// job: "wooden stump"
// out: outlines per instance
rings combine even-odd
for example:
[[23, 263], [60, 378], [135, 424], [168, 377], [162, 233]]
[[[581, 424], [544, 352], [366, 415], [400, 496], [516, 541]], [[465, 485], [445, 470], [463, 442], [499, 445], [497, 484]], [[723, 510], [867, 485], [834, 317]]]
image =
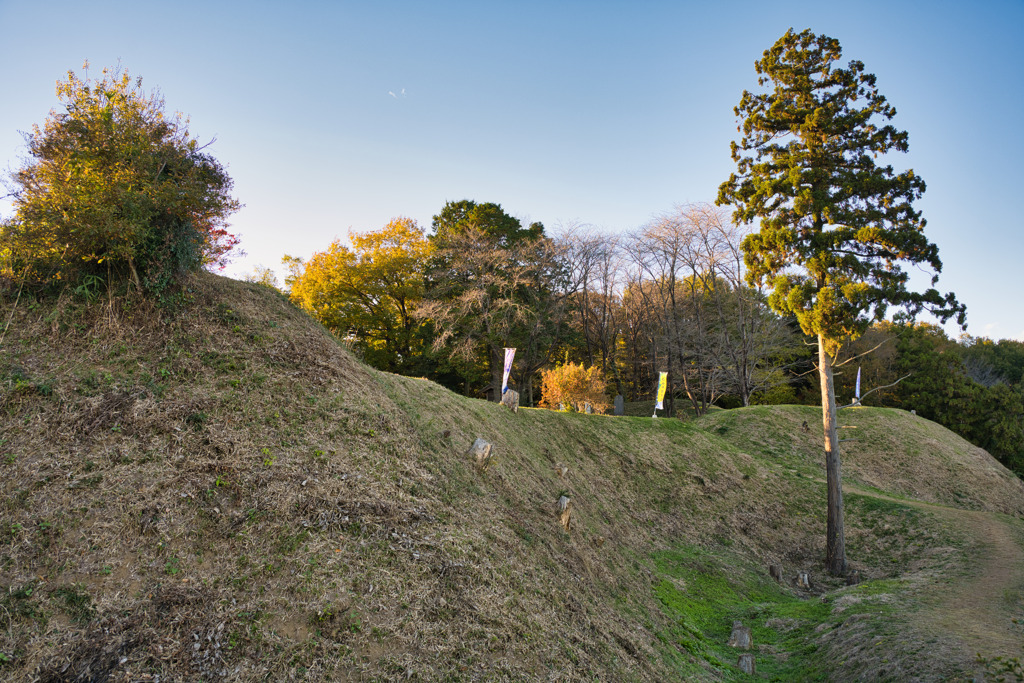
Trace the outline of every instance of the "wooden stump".
[[809, 574], [806, 572], [799, 572], [797, 576], [797, 587], [802, 589], [809, 590], [811, 586], [810, 587]]
[[769, 567], [769, 572], [771, 577], [777, 582], [781, 584], [783, 581], [783, 572], [781, 564], [770, 564]]
[[492, 445], [481, 438], [477, 438], [467, 451], [465, 455], [471, 455], [475, 457], [477, 465], [483, 468], [489, 464], [491, 456]]
[[846, 585], [850, 586], [859, 584], [862, 579], [860, 572], [854, 569], [846, 578]]
[[738, 648], [744, 650], [749, 650], [752, 646], [752, 637], [750, 627], [742, 625], [741, 621], [734, 621], [731, 635], [728, 642], [728, 646]]
[[570, 528], [571, 508], [571, 500], [568, 496], [562, 495], [558, 501], [558, 505], [560, 512], [560, 524], [564, 527], [567, 532]]
[[755, 655], [751, 653], [744, 653], [739, 656], [737, 665], [743, 673], [751, 676], [756, 675]]
[[509, 408], [512, 412], [517, 413], [519, 405], [519, 393], [511, 389], [507, 389], [501, 399], [501, 404]]

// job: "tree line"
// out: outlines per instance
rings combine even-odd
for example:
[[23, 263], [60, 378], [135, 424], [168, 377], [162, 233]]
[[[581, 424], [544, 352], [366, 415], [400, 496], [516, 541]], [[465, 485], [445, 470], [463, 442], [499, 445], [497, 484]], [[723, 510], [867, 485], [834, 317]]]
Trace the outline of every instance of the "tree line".
[[[652, 401], [660, 371], [671, 373], [666, 413], [702, 414], [713, 406], [729, 408], [758, 404], [821, 404], [821, 386], [816, 380], [814, 338], [802, 333], [796, 319], [772, 311], [763, 292], [746, 285], [741, 244], [746, 234], [712, 204], [681, 205], [636, 230], [617, 234], [574, 223], [549, 233], [540, 222], [525, 227], [496, 203], [447, 202], [427, 231], [408, 218], [396, 218], [379, 230], [350, 234], [348, 246], [339, 239], [306, 261], [286, 255], [285, 289], [295, 303], [308, 311], [374, 368], [427, 378], [470, 396], [498, 399], [504, 347], [518, 348], [512, 379], [526, 405], [542, 404], [542, 374], [576, 363], [594, 372], [608, 397], [621, 393], [627, 401]], [[1010, 468], [1024, 475], [1024, 342], [971, 337], [949, 338], [943, 328], [925, 323], [880, 322], [836, 349], [835, 393], [845, 401], [853, 401], [857, 371], [861, 370], [863, 393], [884, 386], [864, 399], [864, 405], [899, 407], [940, 423], [990, 452]], [[248, 278], [276, 287], [275, 274], [263, 268]]]
[[[698, 414], [730, 396], [744, 406], [788, 379], [783, 371], [798, 351], [798, 333], [792, 324], [769, 310], [764, 294], [745, 285], [740, 232], [721, 209], [709, 204], [682, 205], [629, 234], [613, 234], [573, 223], [550, 234], [540, 222], [525, 226], [496, 203], [448, 202], [433, 219], [429, 233], [409, 218], [396, 218], [380, 230], [349, 235], [349, 246], [338, 240], [305, 262], [287, 256], [289, 296], [378, 369], [427, 377], [468, 395], [499, 399], [504, 347], [517, 348], [513, 379], [527, 405], [540, 402], [539, 378], [543, 370], [573, 362], [598, 368], [610, 395], [620, 394], [630, 401], [650, 399], [661, 371], [669, 372], [671, 398]], [[273, 277], [264, 271], [253, 279]]]

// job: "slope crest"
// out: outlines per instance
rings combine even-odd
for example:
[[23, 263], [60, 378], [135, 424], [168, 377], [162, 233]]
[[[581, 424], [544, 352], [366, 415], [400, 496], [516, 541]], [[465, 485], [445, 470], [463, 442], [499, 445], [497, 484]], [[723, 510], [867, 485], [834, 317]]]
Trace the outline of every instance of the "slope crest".
[[[902, 410], [887, 408], [858, 407], [840, 410], [841, 450], [844, 482], [860, 484], [898, 495], [950, 506], [999, 512], [1024, 518], [1024, 483], [989, 454], [941, 425]], [[780, 465], [825, 477], [820, 409], [808, 406], [759, 406], [751, 408], [714, 412], [701, 419], [700, 425], [738, 447], [773, 456]]]

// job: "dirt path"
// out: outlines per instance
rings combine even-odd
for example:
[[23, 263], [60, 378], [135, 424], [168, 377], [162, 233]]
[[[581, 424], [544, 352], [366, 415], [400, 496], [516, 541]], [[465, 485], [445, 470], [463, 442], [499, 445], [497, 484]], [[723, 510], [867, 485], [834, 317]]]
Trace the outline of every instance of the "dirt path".
[[980, 653], [984, 656], [1020, 656], [1024, 647], [1024, 628], [1012, 623], [1012, 619], [1024, 617], [1024, 552], [1009, 525], [991, 513], [928, 506], [934, 511], [944, 516], [966, 532], [974, 535], [981, 548], [978, 573], [950, 586], [947, 594], [938, 604], [925, 610], [921, 617], [944, 633], [957, 634], [970, 654]]
[[925, 510], [947, 520], [962, 532], [973, 538], [980, 549], [973, 573], [944, 587], [942, 597], [935, 603], [924, 607], [918, 616], [923, 626], [938, 633], [953, 636], [962, 643], [966, 654], [972, 658], [978, 653], [986, 657], [1003, 656], [1021, 656], [1024, 645], [1024, 624], [1013, 624], [1012, 618], [1024, 619], [1024, 527], [993, 513], [966, 510], [912, 500], [891, 498], [871, 491], [850, 487], [850, 492], [889, 500]]

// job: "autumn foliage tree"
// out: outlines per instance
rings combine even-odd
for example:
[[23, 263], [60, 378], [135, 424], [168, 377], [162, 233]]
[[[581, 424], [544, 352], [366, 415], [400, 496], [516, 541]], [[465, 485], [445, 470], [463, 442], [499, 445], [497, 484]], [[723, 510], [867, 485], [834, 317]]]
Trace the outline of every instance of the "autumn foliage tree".
[[100, 78], [81, 78], [72, 71], [56, 85], [61, 107], [52, 111], [42, 127], [37, 125], [25, 136], [29, 157], [26, 164], [11, 175], [14, 217], [3, 226], [0, 238], [8, 276], [17, 275], [43, 283], [75, 282], [90, 276], [95, 281], [109, 276], [127, 278], [146, 291], [159, 293], [181, 274], [222, 261], [239, 240], [227, 231], [226, 217], [242, 206], [231, 195], [233, 184], [224, 167], [188, 133], [188, 119], [166, 115], [160, 94], [143, 92], [141, 78], [131, 78], [128, 72], [103, 70]]
[[542, 395], [541, 406], [556, 409], [563, 405], [579, 412], [584, 412], [588, 403], [595, 412], [606, 412], [610, 406], [606, 389], [606, 383], [598, 365], [585, 368], [582, 364], [567, 363], [541, 372], [541, 385]]
[[891, 165], [877, 165], [877, 156], [908, 150], [908, 134], [885, 123], [897, 112], [877, 90], [875, 76], [864, 71], [864, 63], [854, 60], [844, 68], [838, 64], [842, 54], [839, 42], [827, 36], [789, 30], [755, 64], [763, 93], [744, 92], [734, 113], [741, 119], [742, 140], [731, 147], [737, 171], [720, 187], [718, 203], [733, 205], [736, 223], [760, 222], [760, 229], [742, 242], [749, 283], [771, 287], [770, 304], [779, 313], [795, 316], [806, 334], [817, 337], [828, 487], [826, 563], [831, 574], [844, 574], [846, 567], [841, 481], [833, 374], [834, 357], [842, 341], [862, 334], [873, 320], [882, 319], [891, 307], [911, 316], [927, 308], [944, 320], [956, 315], [962, 324], [965, 311], [952, 294], [941, 295], [933, 288], [921, 293], [910, 290], [905, 265], [924, 264], [936, 274], [942, 269], [937, 247], [924, 236], [925, 221], [913, 204], [925, 190], [925, 182], [911, 170], [896, 172]]
[[415, 315], [424, 293], [424, 268], [432, 248], [423, 231], [412, 219], [402, 217], [391, 220], [383, 229], [362, 234], [349, 233], [351, 248], [335, 240], [326, 251], [315, 253], [290, 282], [290, 297], [298, 305], [309, 312], [339, 337], [352, 338], [367, 362], [377, 368], [397, 372], [413, 372], [423, 350], [422, 320]]

